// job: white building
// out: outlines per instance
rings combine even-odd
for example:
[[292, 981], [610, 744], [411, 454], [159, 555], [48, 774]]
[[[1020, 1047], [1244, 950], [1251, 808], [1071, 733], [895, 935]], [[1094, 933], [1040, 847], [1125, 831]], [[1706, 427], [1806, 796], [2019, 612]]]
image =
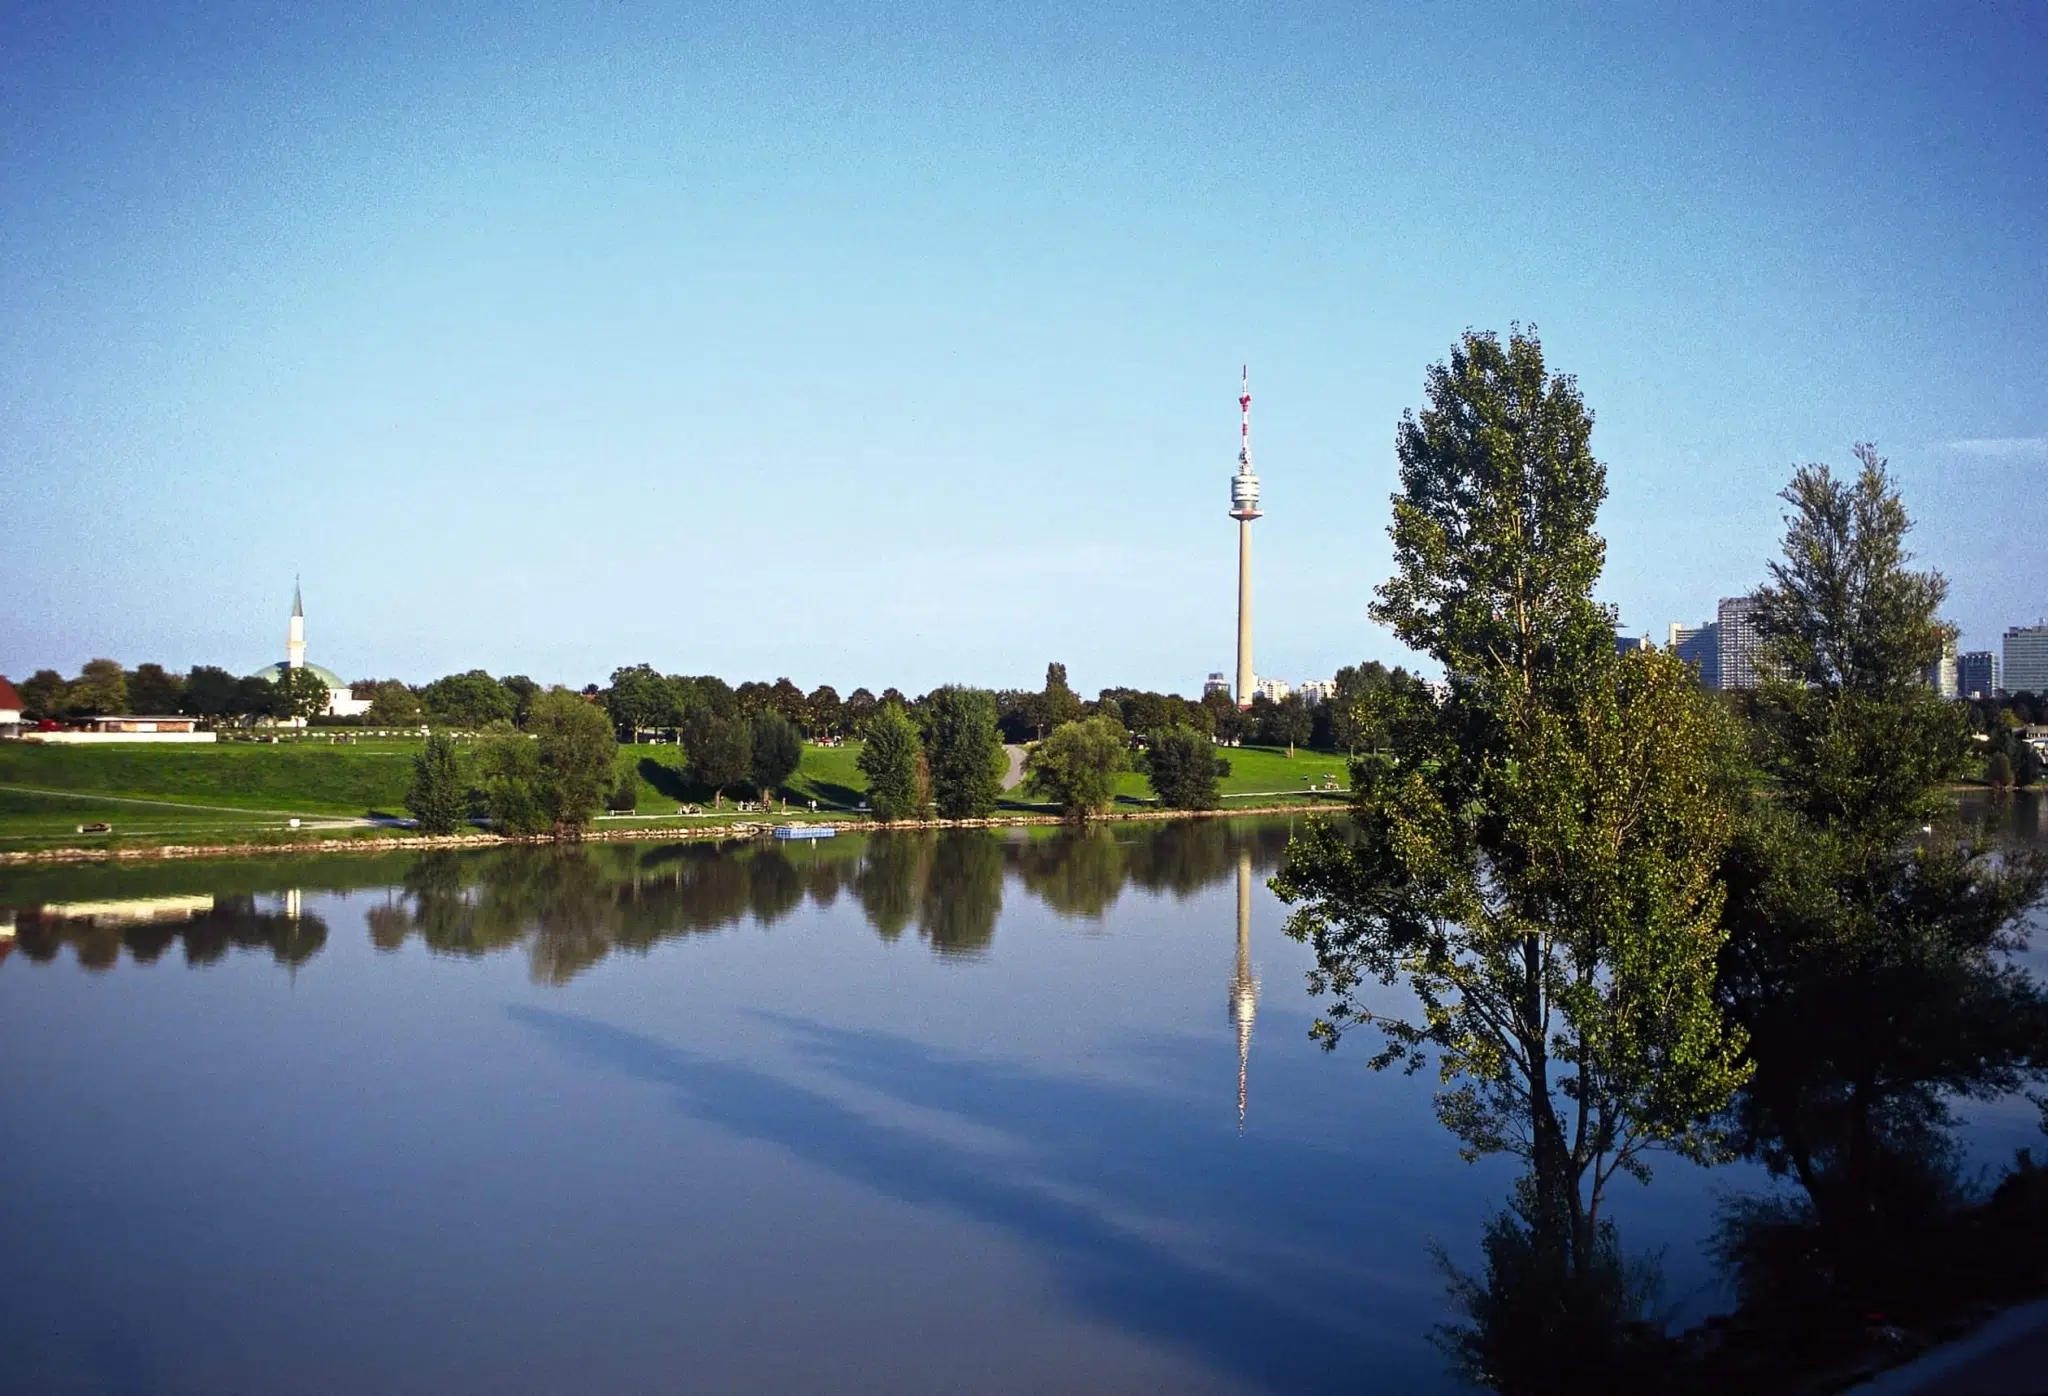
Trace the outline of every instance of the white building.
[[1204, 697], [1216, 692], [1221, 692], [1227, 696], [1231, 694], [1232, 690], [1230, 679], [1225, 673], [1218, 671], [1211, 671], [1204, 683], [1202, 692]]
[[1253, 694], [1266, 696], [1270, 702], [1277, 703], [1285, 699], [1292, 691], [1292, 686], [1285, 681], [1271, 678], [1256, 678], [1253, 685]]
[[1327, 702], [1335, 695], [1336, 687], [1334, 679], [1312, 679], [1301, 682], [1295, 689], [1309, 705], [1317, 705]]
[[275, 684], [281, 683], [289, 670], [308, 669], [326, 685], [329, 695], [327, 713], [332, 716], [349, 717], [361, 716], [369, 711], [370, 701], [355, 699], [348, 683], [330, 670], [307, 662], [303, 605], [299, 587], [295, 581], [293, 609], [288, 623], [287, 654], [284, 663], [267, 666], [251, 675]]

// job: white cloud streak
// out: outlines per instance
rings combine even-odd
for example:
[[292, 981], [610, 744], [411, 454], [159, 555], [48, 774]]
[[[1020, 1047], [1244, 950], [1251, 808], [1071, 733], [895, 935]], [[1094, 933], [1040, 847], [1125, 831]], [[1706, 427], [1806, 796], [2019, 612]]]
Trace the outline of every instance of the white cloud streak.
[[2013, 459], [2048, 458], [2048, 435], [2026, 437], [1970, 438], [1939, 443], [1942, 448], [1959, 454], [1988, 458]]

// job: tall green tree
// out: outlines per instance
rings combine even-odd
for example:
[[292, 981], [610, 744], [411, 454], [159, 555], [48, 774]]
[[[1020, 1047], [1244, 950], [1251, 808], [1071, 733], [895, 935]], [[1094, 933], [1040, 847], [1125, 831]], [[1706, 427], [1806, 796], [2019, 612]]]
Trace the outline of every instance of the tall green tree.
[[994, 811], [1009, 764], [997, 728], [997, 708], [993, 692], [949, 685], [928, 694], [924, 716], [933, 797], [938, 814], [948, 819], [983, 818]]
[[67, 699], [69, 711], [80, 715], [91, 716], [125, 713], [128, 709], [128, 697], [125, 673], [119, 663], [113, 659], [97, 658], [87, 662], [82, 668], [79, 677], [68, 686]]
[[748, 778], [751, 770], [751, 728], [749, 720], [735, 712], [721, 714], [708, 701], [688, 708], [684, 716], [682, 733], [688, 770], [692, 781], [717, 793], [740, 784]]
[[405, 807], [414, 818], [419, 832], [438, 835], [452, 833], [463, 825], [467, 810], [467, 802], [458, 753], [454, 742], [444, 731], [431, 733], [421, 751], [414, 758], [412, 779], [405, 797]]
[[1219, 754], [1208, 736], [1186, 728], [1171, 728], [1154, 735], [1143, 758], [1144, 773], [1163, 806], [1185, 809], [1213, 809], [1219, 805], [1218, 780], [1230, 772], [1230, 762]]
[[325, 681], [309, 667], [286, 668], [276, 685], [279, 715], [305, 719], [327, 713], [332, 697]]
[[1806, 1191], [1820, 1251], [1838, 1276], [1877, 1275], [1896, 1225], [1915, 1224], [1941, 1182], [1923, 1166], [1931, 1140], [1946, 1134], [1955, 1097], [1999, 1095], [2048, 1078], [2048, 996], [2007, 958], [2026, 942], [2024, 918], [2048, 886], [2048, 858], [2005, 850], [1952, 825], [1952, 786], [1972, 760], [1965, 707], [1939, 698], [1921, 679], [1950, 634], [1938, 614], [1948, 588], [1939, 573], [1911, 568], [1910, 519], [1884, 461], [1865, 445], [1853, 480], [1820, 465], [1800, 467], [1782, 496], [1788, 505], [1783, 555], [1758, 597], [1766, 676], [1756, 696], [1759, 759], [1776, 789], [1751, 801], [1729, 862], [1722, 992], [1730, 1014], [1749, 1031], [1756, 1071], [1734, 1110], [1740, 1147]]
[[423, 706], [434, 720], [467, 730], [480, 730], [495, 721], [513, 721], [516, 711], [514, 696], [485, 670], [474, 669], [464, 673], [445, 676], [426, 685], [420, 695]]
[[393, 679], [377, 682], [374, 687], [367, 715], [372, 722], [387, 726], [410, 726], [418, 723], [422, 714], [422, 708], [417, 695], [403, 682]]
[[636, 744], [643, 730], [671, 725], [676, 719], [678, 705], [677, 696], [669, 680], [646, 664], [614, 669], [605, 697], [607, 708], [622, 740]]
[[1082, 700], [1069, 684], [1066, 665], [1052, 661], [1048, 666], [1043, 690], [1030, 705], [1031, 715], [1039, 737], [1066, 723], [1079, 720], [1083, 714]]
[[750, 778], [765, 799], [786, 784], [799, 768], [802, 757], [802, 742], [796, 725], [775, 708], [765, 708], [755, 714], [751, 721], [750, 746]]
[[840, 732], [844, 718], [844, 705], [837, 691], [830, 685], [821, 685], [805, 698], [809, 730], [816, 736], [835, 736]]
[[[1683, 665], [1655, 652], [1616, 656], [1610, 615], [1590, 597], [1605, 553], [1594, 527], [1606, 473], [1589, 449], [1592, 420], [1571, 378], [1548, 372], [1536, 334], [1518, 330], [1507, 340], [1471, 332], [1427, 376], [1428, 405], [1397, 427], [1401, 490], [1394, 500], [1396, 575], [1380, 588], [1373, 616], [1461, 679], [1443, 708], [1412, 697], [1395, 713], [1386, 756], [1355, 760], [1349, 823], [1313, 821], [1274, 885], [1295, 908], [1286, 928], [1316, 951], [1312, 987], [1329, 998], [1313, 1032], [1329, 1047], [1350, 1027], [1373, 1027], [1384, 1039], [1373, 1065], [1419, 1067], [1433, 1054], [1445, 1083], [1437, 1109], [1469, 1157], [1504, 1151], [1528, 1160], [1531, 1208], [1562, 1238], [1573, 1274], [1605, 1265], [1600, 1214], [1605, 1186], [1617, 1171], [1642, 1176], [1653, 1144], [1704, 1156], [1716, 1147], [1708, 1122], [1740, 1082], [1739, 1039], [1726, 1031], [1712, 995], [1722, 893], [1717, 877], [1741, 776], [1732, 733]], [[1416, 996], [1416, 1013], [1382, 1013], [1366, 1002], [1365, 985], [1400, 981]]]
[[475, 759], [479, 800], [494, 832], [510, 836], [530, 836], [546, 832], [550, 824], [541, 796], [541, 774], [538, 750], [534, 740], [512, 729], [507, 719], [479, 741]]
[[594, 703], [565, 687], [555, 686], [534, 697], [526, 729], [533, 737], [539, 773], [538, 796], [544, 817], [557, 838], [579, 838], [613, 787], [617, 748], [608, 716]]
[[1068, 819], [1084, 820], [1106, 812], [1114, 800], [1119, 774], [1129, 769], [1128, 733], [1121, 723], [1106, 718], [1098, 717], [1063, 723], [1026, 755], [1024, 789], [1056, 804]]
[[869, 783], [869, 801], [876, 816], [886, 820], [916, 819], [924, 815], [930, 803], [929, 771], [917, 726], [897, 703], [886, 703], [877, 708], [863, 728], [863, 747], [856, 762]]
[[23, 703], [23, 714], [26, 718], [43, 720], [59, 718], [66, 710], [68, 685], [62, 675], [54, 669], [43, 669], [35, 672], [18, 687]]
[[127, 675], [128, 701], [137, 714], [170, 714], [178, 712], [183, 689], [181, 677], [167, 672], [160, 664], [143, 663]]

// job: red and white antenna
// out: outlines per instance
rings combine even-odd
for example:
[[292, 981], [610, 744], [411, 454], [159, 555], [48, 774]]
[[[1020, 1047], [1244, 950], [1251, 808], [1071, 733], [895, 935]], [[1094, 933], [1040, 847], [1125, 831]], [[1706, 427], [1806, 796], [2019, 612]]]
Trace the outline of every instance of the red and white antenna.
[[1251, 397], [1248, 380], [1248, 364], [1242, 368], [1242, 384], [1240, 397], [1241, 417], [1241, 446], [1237, 471], [1231, 482], [1231, 516], [1243, 520], [1255, 519], [1261, 516], [1259, 508], [1260, 486], [1252, 464], [1249, 429]]

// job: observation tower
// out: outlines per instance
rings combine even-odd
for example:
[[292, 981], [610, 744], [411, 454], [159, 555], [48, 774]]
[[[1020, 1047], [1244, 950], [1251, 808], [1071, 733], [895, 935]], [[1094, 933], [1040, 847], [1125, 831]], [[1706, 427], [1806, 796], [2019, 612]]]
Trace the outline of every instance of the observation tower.
[[1251, 522], [1261, 517], [1259, 479], [1253, 468], [1249, 436], [1249, 415], [1251, 399], [1248, 384], [1248, 366], [1244, 367], [1240, 399], [1241, 415], [1241, 447], [1236, 474], [1232, 477], [1230, 516], [1239, 523], [1238, 621], [1237, 636], [1236, 698], [1239, 708], [1250, 708], [1255, 680], [1252, 649]]

